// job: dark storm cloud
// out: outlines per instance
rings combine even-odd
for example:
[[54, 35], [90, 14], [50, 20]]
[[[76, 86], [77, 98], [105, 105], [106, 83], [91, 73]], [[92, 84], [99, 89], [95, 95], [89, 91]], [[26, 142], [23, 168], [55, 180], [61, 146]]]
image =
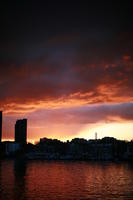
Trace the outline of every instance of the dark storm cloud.
[[42, 125], [45, 123], [55, 123], [72, 124], [84, 124], [102, 122], [107, 122], [105, 123], [114, 122], [119, 122], [123, 120], [126, 121], [132, 121], [133, 119], [133, 103], [122, 103], [118, 104], [104, 104], [106, 105], [100, 104], [88, 106], [85, 106], [70, 108], [55, 109], [51, 110], [52, 109], [39, 110], [28, 115], [29, 120], [30, 118], [31, 123], [36, 124]]
[[[133, 40], [131, 36], [133, 32], [131, 24], [132, 24], [131, 6], [129, 2], [123, 3], [108, 3], [104, 1], [91, 3], [48, 3], [33, 1], [28, 3], [24, 1], [20, 3], [16, 2], [1, 3], [1, 35], [0, 40], [1, 44], [0, 49], [0, 106], [5, 109], [9, 108], [11, 103], [21, 104], [25, 103], [30, 104], [36, 104], [37, 101], [55, 101], [60, 98], [64, 99], [68, 99], [73, 96], [77, 99], [85, 99], [86, 103], [109, 102], [122, 102], [132, 100], [133, 94], [132, 88], [133, 84], [132, 78], [133, 74]], [[88, 93], [90, 94], [88, 98]]]
[[[102, 40], [93, 36], [93, 43], [91, 36], [81, 37], [72, 35], [70, 36], [65, 36], [61, 38], [53, 38], [45, 43], [43, 46], [43, 50], [41, 54], [38, 58], [35, 57], [30, 60], [20, 64], [13, 62], [1, 62], [0, 75], [0, 86], [1, 96], [0, 101], [1, 105], [6, 102], [27, 103], [34, 102], [40, 100], [44, 101], [63, 97], [66, 98], [73, 94], [80, 93], [82, 96], [74, 96], [78, 98], [87, 98], [81, 94], [92, 92], [90, 99], [92, 98], [92, 102], [111, 101], [117, 102], [117, 97], [121, 97], [121, 101], [125, 101], [125, 98], [132, 98], [133, 94], [132, 90], [133, 84], [132, 78], [133, 74], [133, 62], [132, 55], [125, 52], [125, 45], [117, 47], [123, 52], [119, 55], [116, 55], [115, 42], [112, 45], [112, 40], [108, 39], [108, 46], [111, 46], [106, 53], [106, 42], [103, 41], [102, 45], [96, 45], [92, 48], [91, 42], [92, 44], [98, 43]], [[96, 51], [91, 49], [96, 48]]]

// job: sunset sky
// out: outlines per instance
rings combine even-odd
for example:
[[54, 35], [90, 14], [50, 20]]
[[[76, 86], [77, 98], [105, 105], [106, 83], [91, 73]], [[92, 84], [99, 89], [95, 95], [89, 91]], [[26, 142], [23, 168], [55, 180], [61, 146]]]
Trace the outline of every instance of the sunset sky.
[[123, 3], [118, 3], [111, 1], [86, 1], [75, 2], [69, 1], [46, 1], [27, 1], [5, 1], [5, 3], [0, 3], [0, 108], [3, 112], [3, 140], [14, 139], [14, 124], [17, 119], [28, 118], [28, 141], [34, 142], [38, 140], [42, 137], [55, 138], [63, 140], [71, 139], [75, 137], [82, 137], [88, 139], [94, 138], [97, 131], [99, 138], [110, 136], [127, 140], [133, 139], [133, 6], [128, 0]]

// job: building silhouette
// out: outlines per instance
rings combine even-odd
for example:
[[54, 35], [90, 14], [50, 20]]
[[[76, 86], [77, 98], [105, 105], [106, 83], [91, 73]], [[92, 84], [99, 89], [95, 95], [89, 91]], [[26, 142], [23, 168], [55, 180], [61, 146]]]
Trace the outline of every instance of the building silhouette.
[[0, 111], [0, 142], [1, 144], [2, 136], [2, 111]]
[[21, 120], [17, 120], [15, 126], [15, 142], [21, 144], [26, 144], [27, 142], [27, 119], [19, 119]]

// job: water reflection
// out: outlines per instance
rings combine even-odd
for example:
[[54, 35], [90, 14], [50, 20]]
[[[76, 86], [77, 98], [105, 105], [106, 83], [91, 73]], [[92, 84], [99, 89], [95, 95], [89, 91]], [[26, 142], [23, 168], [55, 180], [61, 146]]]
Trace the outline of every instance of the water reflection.
[[0, 199], [3, 200], [13, 199], [16, 200], [31, 200], [35, 199], [39, 200], [50, 199], [117, 199], [121, 200], [126, 199], [133, 199], [133, 165], [126, 163], [117, 164], [113, 163], [74, 162], [65, 162], [61, 161], [57, 162], [53, 161], [33, 161], [27, 162], [20, 160], [10, 160], [5, 161], [0, 161]]
[[[26, 161], [18, 159], [14, 161], [14, 200], [18, 200], [27, 199], [26, 194], [26, 168], [27, 166]], [[21, 187], [21, 191], [20, 193], [20, 189]]]
[[14, 199], [13, 186], [14, 188], [14, 178], [13, 165], [13, 161], [1, 161], [0, 159], [0, 191], [1, 189], [0, 198], [1, 200], [5, 199], [6, 200], [10, 199]]

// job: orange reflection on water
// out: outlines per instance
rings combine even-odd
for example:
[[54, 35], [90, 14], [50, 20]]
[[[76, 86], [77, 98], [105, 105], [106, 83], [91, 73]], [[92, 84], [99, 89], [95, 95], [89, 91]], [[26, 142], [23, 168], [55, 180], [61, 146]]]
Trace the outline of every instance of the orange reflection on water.
[[18, 160], [12, 161], [7, 160], [5, 161], [1, 161], [0, 166], [0, 190], [1, 188], [0, 199], [2, 200], [15, 199], [13, 200], [23, 199], [28, 200], [35, 199], [39, 200], [48, 199], [117, 199], [121, 200], [126, 199], [132, 199], [133, 195], [133, 165], [126, 163], [113, 163], [101, 162], [103, 163], [90, 162], [54, 161], [26, 161]]
[[105, 199], [107, 197], [111, 198], [116, 197], [123, 200], [123, 195], [130, 195], [131, 191], [133, 195], [133, 190], [132, 186], [133, 182], [133, 169], [128, 167], [128, 165], [124, 164], [105, 163], [101, 163], [75, 162], [49, 162], [39, 162], [35, 164], [35, 162], [29, 165], [27, 171], [28, 175], [27, 180], [28, 196], [39, 194], [39, 199], [43, 197], [49, 199], [65, 199], [86, 199], [91, 198], [89, 199], [101, 198]]

